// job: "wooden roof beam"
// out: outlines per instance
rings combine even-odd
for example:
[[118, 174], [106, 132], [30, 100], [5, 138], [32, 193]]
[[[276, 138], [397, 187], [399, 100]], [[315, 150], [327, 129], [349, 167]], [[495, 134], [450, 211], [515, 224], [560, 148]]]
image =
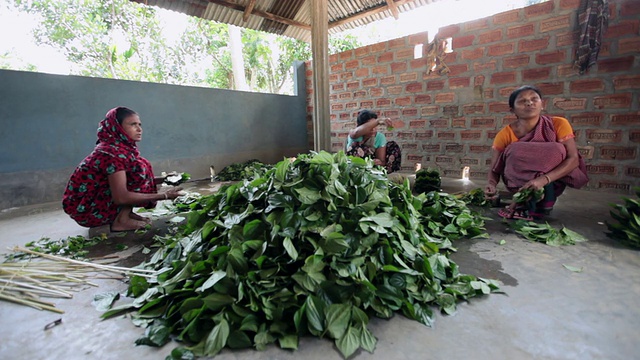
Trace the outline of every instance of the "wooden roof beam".
[[391, 12], [394, 18], [397, 20], [399, 19], [399, 11], [396, 4], [395, 4], [394, 0], [386, 0], [387, 6]]
[[[311, 25], [303, 23], [274, 14], [260, 10], [254, 9], [250, 13], [276, 22], [277, 22], [292, 26], [300, 27], [306, 30], [311, 31]], [[208, 0], [208, 2], [240, 11], [244, 13], [246, 11], [246, 7], [241, 5], [224, 0]], [[244, 14], [243, 17], [244, 20]]]
[[247, 22], [249, 17], [253, 11], [255, 5], [255, 1], [257, 0], [250, 0], [249, 4], [246, 7], [244, 11], [243, 17], [243, 21], [246, 22]]
[[[329, 28], [332, 28], [346, 24], [378, 13], [383, 12], [389, 9], [389, 5], [385, 5], [383, 4], [362, 12], [354, 14], [353, 16], [334, 21], [329, 23]], [[413, 1], [415, 0], [387, 0], [387, 3], [392, 2], [397, 11], [397, 7]]]

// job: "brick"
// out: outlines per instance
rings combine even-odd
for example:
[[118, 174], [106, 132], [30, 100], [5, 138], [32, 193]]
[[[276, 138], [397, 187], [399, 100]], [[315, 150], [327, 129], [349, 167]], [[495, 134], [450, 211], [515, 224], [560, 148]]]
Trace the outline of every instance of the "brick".
[[467, 35], [465, 36], [458, 36], [453, 38], [452, 41], [452, 48], [455, 49], [472, 46], [475, 39], [475, 35]]
[[625, 168], [624, 174], [627, 176], [636, 177], [640, 177], [640, 167], [628, 166]]
[[390, 71], [388, 71], [388, 66], [383, 65], [381, 66], [377, 66], [373, 67], [372, 72], [374, 74], [386, 74]]
[[479, 159], [475, 158], [461, 158], [460, 161], [461, 165], [479, 165]]
[[[424, 140], [433, 138], [434, 132], [433, 130], [426, 130], [428, 131], [415, 132], [415, 139], [418, 140]], [[439, 151], [439, 146], [438, 149], [437, 151]]]
[[516, 80], [516, 73], [512, 71], [510, 72], [504, 72], [492, 73], [490, 82], [491, 84], [495, 84], [514, 83]]
[[365, 66], [372, 65], [376, 64], [376, 56], [372, 55], [364, 57], [363, 56], [360, 60], [362, 65]]
[[351, 99], [352, 95], [352, 93], [350, 92], [346, 92], [338, 94], [338, 98], [341, 100]]
[[[351, 114], [349, 113], [341, 113], [339, 116], [340, 120], [347, 120], [351, 119]], [[350, 123], [346, 123], [348, 124], [342, 124], [345, 129], [348, 127], [348, 129], [351, 129], [353, 125]]]
[[414, 98], [414, 102], [417, 104], [424, 104], [431, 103], [431, 96], [426, 94], [422, 94], [420, 95], [416, 95]]
[[411, 99], [409, 96], [405, 96], [403, 97], [395, 98], [394, 103], [395, 101], [395, 105], [400, 106], [406, 106], [411, 105]]
[[399, 49], [396, 53], [396, 57], [395, 55], [396, 60], [405, 60], [414, 59], [414, 49], [412, 48], [407, 48], [403, 49]]
[[[383, 113], [385, 117], [393, 118], [395, 117], [399, 117], [400, 113], [399, 110], [385, 110]], [[394, 125], [395, 128], [404, 127], [404, 123], [400, 121], [396, 121], [395, 120]]]
[[379, 53], [386, 50], [387, 48], [387, 42], [380, 42], [382, 43], [378, 43], [370, 45], [371, 51], [371, 53]]
[[508, 113], [510, 110], [509, 106], [507, 102], [496, 102], [494, 103], [490, 103], [489, 106], [489, 112], [492, 113]]
[[586, 129], [586, 140], [595, 143], [619, 143], [622, 139], [622, 131], [618, 130], [598, 129]]
[[369, 92], [371, 97], [379, 97], [384, 95], [384, 90], [381, 88], [371, 88]]
[[412, 140], [414, 137], [414, 133], [412, 132], [398, 132], [396, 135], [397, 138], [402, 139], [408, 139]]
[[482, 86], [484, 84], [485, 80], [485, 76], [483, 75], [478, 75], [474, 77], [474, 86]]
[[497, 14], [493, 16], [493, 24], [499, 25], [504, 24], [516, 22], [518, 21], [520, 16], [519, 14], [520, 10], [513, 10], [505, 12], [504, 12]]
[[502, 29], [497, 29], [485, 32], [484, 32], [478, 35], [478, 44], [483, 44], [490, 43], [502, 40]]
[[554, 1], [548, 1], [526, 7], [524, 9], [525, 17], [530, 18], [540, 16], [547, 15], [552, 13], [554, 9]]
[[358, 107], [358, 103], [356, 102], [349, 102], [345, 104], [346, 109], [354, 109]]
[[401, 148], [404, 150], [416, 150], [418, 147], [416, 143], [402, 143]]
[[345, 89], [345, 84], [343, 83], [338, 83], [340, 84], [335, 84], [331, 85], [331, 90], [334, 91], [341, 91]]
[[445, 153], [460, 153], [464, 151], [464, 144], [450, 143], [449, 144], [445, 144]]
[[378, 78], [368, 78], [362, 80], [362, 86], [364, 87], [368, 87], [377, 86], [378, 80]]
[[416, 72], [412, 72], [414, 73], [408, 73], [400, 74], [399, 78], [401, 83], [405, 82], [416, 81], [418, 80], [418, 73]]
[[440, 90], [444, 89], [445, 85], [445, 81], [443, 80], [436, 80], [432, 81], [428, 81], [426, 84], [426, 87], [427, 91]]
[[342, 63], [338, 64], [336, 64], [331, 66], [331, 72], [334, 73], [340, 72], [344, 70], [344, 64]]
[[354, 90], [360, 88], [360, 83], [359, 81], [356, 81], [352, 82], [348, 82], [347, 85], [347, 90]]
[[594, 108], [598, 109], [609, 108], [626, 108], [630, 107], [632, 100], [632, 93], [622, 93], [620, 94], [616, 94], [601, 96], [596, 96], [593, 100]]
[[368, 46], [362, 46], [364, 47], [356, 48], [355, 51], [355, 57], [357, 58], [361, 58], [366, 55], [370, 53], [370, 47]]
[[514, 26], [507, 28], [506, 36], [508, 39], [512, 39], [524, 37], [533, 35], [535, 32], [535, 26], [532, 22], [527, 24], [518, 26]]
[[490, 56], [500, 56], [514, 53], [514, 47], [515, 49], [514, 43], [510, 42], [511, 43], [501, 43], [489, 46], [487, 51], [487, 55]]
[[503, 59], [503, 67], [506, 68], [515, 68], [524, 67], [528, 65], [530, 61], [530, 55], [522, 54], [523, 55], [518, 55], [510, 57], [507, 57]]
[[441, 148], [440, 144], [423, 144], [422, 147], [423, 151], [428, 152], [440, 152], [440, 148]]
[[587, 79], [583, 80], [575, 80], [570, 83], [570, 90], [572, 93], [597, 92], [602, 92], [604, 89], [604, 82], [600, 79]]
[[468, 77], [460, 77], [456, 78], [450, 78], [449, 81], [449, 87], [453, 89], [454, 88], [466, 87], [470, 86], [470, 78]]
[[636, 54], [640, 52], [640, 36], [635, 36], [637, 37], [621, 39], [618, 42], [618, 54], [632, 53]]
[[376, 102], [376, 106], [379, 107], [387, 107], [391, 105], [391, 103], [390, 99], [386, 98], [382, 98], [384, 99], [377, 99]]
[[615, 182], [611, 181], [599, 181], [598, 183], [598, 187], [599, 189], [603, 189], [617, 191], [623, 193], [627, 193], [630, 189], [630, 184], [620, 183]]
[[637, 147], [609, 146], [604, 146], [600, 148], [600, 158], [603, 159], [628, 160], [635, 159], [637, 152]]
[[460, 170], [456, 169], [442, 169], [441, 172], [441, 176], [443, 177], [458, 178], [460, 175]]
[[413, 34], [408, 37], [408, 41], [409, 45], [413, 45], [424, 44], [428, 42], [428, 32], [424, 31], [419, 33]]
[[578, 153], [586, 160], [592, 159], [594, 155], [595, 150], [594, 146], [577, 146]]
[[339, 58], [338, 59], [338, 54], [333, 54], [329, 56], [329, 62], [330, 64], [335, 63], [337, 62]]
[[640, 22], [639, 20], [627, 20], [619, 22], [618, 24], [609, 25], [607, 29], [603, 34], [603, 38], [608, 39], [612, 39], [619, 38], [626, 35], [638, 35], [638, 31]]
[[560, 78], [574, 76], [579, 74], [577, 70], [573, 65], [574, 64], [565, 64], [557, 66], [557, 76]]
[[564, 83], [550, 83], [547, 82], [543, 83], [538, 83], [537, 86], [544, 96], [545, 95], [556, 95], [563, 94], [564, 87]]
[[[329, 80], [331, 83], [336, 82], [339, 80], [339, 76], [336, 74], [332, 74], [329, 76]], [[313, 75], [309, 75], [310, 78]]]
[[549, 47], [549, 43], [550, 37], [546, 37], [529, 40], [520, 40], [518, 44], [518, 51], [519, 53], [536, 51], [541, 50], [547, 49]]
[[443, 107], [443, 115], [448, 116], [457, 116], [459, 111], [459, 106], [457, 105], [448, 105]]
[[616, 168], [614, 165], [602, 164], [587, 164], [586, 167], [587, 173], [597, 175], [616, 175], [617, 171], [616, 172]]
[[426, 57], [422, 57], [422, 58], [411, 60], [409, 63], [409, 67], [413, 70], [417, 69], [426, 68], [427, 62], [428, 64], [428, 60]]
[[407, 109], [403, 109], [402, 112], [402, 116], [405, 117], [413, 117], [418, 115], [418, 110], [415, 108], [409, 108]]
[[553, 101], [553, 106], [559, 109], [564, 110], [584, 110], [586, 107], [587, 98], [554, 98]]
[[633, 142], [637, 142], [640, 143], [640, 130], [630, 130], [629, 133], [629, 140]]
[[556, 46], [560, 47], [563, 46], [569, 46], [569, 45], [573, 46], [577, 42], [578, 38], [577, 32], [568, 32], [566, 33], [556, 34]]
[[484, 18], [476, 20], [470, 21], [469, 21], [464, 24], [464, 28], [466, 32], [476, 31], [478, 30], [485, 29], [489, 27], [488, 18]]
[[452, 119], [452, 127], [457, 128], [466, 128], [466, 119], [464, 118], [454, 118], [456, 119]]
[[437, 138], [443, 140], [454, 140], [455, 138], [456, 133], [453, 131], [438, 131], [437, 134]]
[[522, 71], [522, 77], [523, 81], [540, 80], [544, 80], [550, 78], [551, 68], [545, 67], [547, 68], [527, 69]]
[[360, 68], [355, 71], [355, 76], [359, 78], [369, 76], [370, 71], [369, 68]]
[[416, 83], [407, 84], [405, 87], [405, 91], [409, 93], [413, 93], [422, 92], [423, 90], [423, 84], [420, 82], [414, 82]]
[[426, 126], [426, 120], [411, 120], [409, 123], [409, 128], [425, 128]]
[[461, 140], [478, 140], [482, 138], [482, 131], [478, 130], [464, 130], [460, 131], [460, 136]]
[[598, 66], [598, 72], [609, 72], [628, 71], [632, 68], [634, 60], [634, 56], [628, 56], [624, 57], [614, 58], [609, 59], [601, 60], [597, 62]]
[[344, 104], [337, 103], [336, 105], [335, 103], [331, 105], [331, 111], [340, 111], [344, 110]]
[[389, 49], [393, 49], [397, 48], [404, 47], [406, 46], [405, 37], [403, 37], [394, 39], [388, 41], [388, 47]]
[[468, 71], [468, 65], [466, 64], [458, 64], [456, 65], [450, 65], [449, 67], [449, 71], [448, 76], [457, 76]]
[[615, 114], [611, 116], [610, 124], [613, 126], [640, 126], [640, 113], [629, 113], [627, 114]]
[[470, 50], [463, 50], [462, 53], [462, 59], [467, 60], [475, 60], [483, 57], [484, 55], [484, 47], [480, 47]]
[[435, 158], [435, 162], [438, 163], [442, 163], [453, 164], [454, 162], [454, 158], [450, 156], [436, 156]]
[[394, 52], [390, 51], [383, 53], [376, 58], [377, 63], [381, 63], [390, 62], [394, 60]]
[[640, 15], [640, 8], [637, 3], [637, 1], [627, 1], [621, 4], [620, 15], [623, 17], [638, 15]]
[[487, 133], [487, 139], [491, 140], [495, 138], [498, 132], [497, 130], [488, 130]]
[[494, 89], [490, 88], [486, 89], [485, 88], [482, 92], [482, 96], [487, 99], [493, 99], [494, 97]]
[[403, 89], [403, 87], [401, 86], [390, 86], [386, 88], [389, 95], [398, 95], [402, 93]]
[[380, 80], [380, 84], [382, 85], [386, 85], [395, 84], [396, 82], [396, 76], [394, 75], [390, 75], [392, 76], [381, 77]]
[[353, 58], [354, 52], [353, 50], [348, 50], [338, 54], [339, 58], [339, 60], [348, 60]]
[[[371, 100], [365, 100], [360, 102], [360, 107], [363, 108], [372, 108], [374, 106], [374, 102]], [[366, 96], [366, 91], [365, 94]]]
[[353, 72], [345, 72], [341, 74], [340, 75], [340, 80], [343, 81], [351, 80], [353, 77]]
[[441, 39], [445, 38], [452, 37], [460, 32], [460, 26], [458, 25], [448, 25], [450, 26], [441, 27], [438, 32], [436, 37]]
[[560, 29], [569, 28], [571, 24], [570, 15], [564, 15], [540, 21], [539, 30], [541, 32], [546, 32]]
[[408, 154], [407, 156], [407, 160], [410, 161], [414, 161], [421, 162], [423, 160], [423, 156], [421, 155], [416, 155]]
[[464, 105], [463, 108], [463, 112], [465, 115], [472, 114], [480, 114], [484, 113], [485, 109], [485, 104], [483, 103], [474, 103], [472, 104]]
[[565, 62], [566, 58], [566, 50], [557, 50], [557, 51], [535, 54], [535, 62], [540, 65], [545, 65], [555, 63]]
[[432, 119], [434, 120], [429, 120], [430, 126], [430, 127], [439, 128], [448, 128], [449, 126], [449, 121], [446, 119]]
[[433, 105], [435, 106], [430, 106], [422, 107], [421, 110], [421, 115], [424, 116], [429, 116], [436, 115], [439, 111], [439, 106], [437, 106]]
[[496, 122], [495, 123], [495, 118], [489, 117], [484, 117], [480, 118], [475, 118], [471, 119], [471, 127], [476, 128], [495, 128]]
[[569, 9], [573, 10], [578, 8], [580, 6], [581, 0], [560, 0], [560, 9], [566, 10]]
[[496, 65], [496, 61], [488, 61], [490, 62], [480, 63], [474, 63], [474, 72], [493, 71], [495, 71], [497, 67]]
[[571, 124], [574, 126], [588, 126], [599, 127], [604, 119], [604, 113], [596, 113], [590, 112], [588, 113], [582, 113], [575, 115], [571, 116]]
[[492, 146], [490, 145], [469, 145], [469, 151], [472, 153], [490, 153], [492, 148]]
[[455, 93], [438, 93], [435, 97], [435, 103], [446, 103], [453, 102], [455, 99]]
[[396, 62], [391, 64], [391, 69], [392, 73], [405, 72], [407, 69], [407, 62]]

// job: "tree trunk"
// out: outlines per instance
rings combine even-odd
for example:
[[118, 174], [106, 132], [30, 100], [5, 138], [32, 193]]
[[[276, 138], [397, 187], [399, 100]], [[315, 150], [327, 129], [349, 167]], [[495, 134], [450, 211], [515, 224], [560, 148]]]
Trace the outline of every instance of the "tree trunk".
[[249, 91], [250, 89], [247, 83], [244, 69], [244, 65], [242, 48], [241, 29], [229, 24], [228, 28], [230, 41], [229, 42], [229, 46], [231, 54], [232, 69], [233, 75], [233, 86], [235, 90]]

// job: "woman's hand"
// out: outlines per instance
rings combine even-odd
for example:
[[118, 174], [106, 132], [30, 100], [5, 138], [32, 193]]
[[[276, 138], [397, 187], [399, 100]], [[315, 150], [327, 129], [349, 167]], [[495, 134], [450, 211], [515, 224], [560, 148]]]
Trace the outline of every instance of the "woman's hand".
[[520, 191], [525, 189], [529, 189], [538, 190], [542, 188], [548, 184], [549, 182], [547, 178], [548, 177], [542, 176], [533, 179], [524, 184], [519, 190]]
[[497, 192], [496, 185], [491, 184], [487, 184], [485, 187], [484, 191], [485, 199], [488, 200], [492, 200], [496, 199], [497, 196]]
[[380, 159], [376, 158], [374, 160], [374, 165], [381, 166], [383, 166], [384, 165], [382, 161]]
[[180, 187], [173, 187], [164, 192], [164, 195], [165, 193], [167, 199], [172, 199], [172, 200], [182, 195], [182, 188]]
[[393, 127], [393, 123], [390, 118], [386, 118], [382, 119], [378, 119], [378, 125], [383, 125], [387, 127]]

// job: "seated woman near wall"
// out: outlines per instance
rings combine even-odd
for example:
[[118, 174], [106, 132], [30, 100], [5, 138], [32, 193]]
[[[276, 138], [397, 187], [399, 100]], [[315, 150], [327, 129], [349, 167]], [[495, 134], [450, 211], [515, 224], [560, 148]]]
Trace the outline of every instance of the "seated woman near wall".
[[490, 199], [495, 199], [497, 185], [501, 177], [508, 191], [513, 193], [526, 189], [544, 189], [544, 195], [541, 201], [530, 200], [524, 207], [517, 208], [515, 203], [499, 211], [499, 215], [505, 218], [520, 218], [525, 219], [540, 218], [551, 211], [557, 198], [561, 195], [567, 185], [576, 188], [584, 186], [588, 181], [585, 165], [577, 150], [573, 130], [567, 119], [560, 117], [551, 117], [541, 114], [544, 105], [540, 90], [532, 86], [523, 86], [513, 91], [509, 98], [509, 108], [516, 116], [517, 120], [505, 127], [496, 135], [493, 144], [491, 166], [488, 176], [488, 183], [485, 189], [485, 196]]
[[98, 139], [94, 150], [76, 168], [69, 181], [63, 197], [63, 210], [81, 226], [90, 227], [109, 225], [112, 231], [136, 230], [147, 225], [150, 220], [132, 212], [133, 207], [154, 207], [157, 200], [176, 199], [181, 188], [173, 188], [161, 194], [157, 193], [156, 185], [163, 179], [155, 179], [151, 164], [139, 154], [136, 143], [142, 139], [142, 129], [140, 119], [136, 111], [123, 107], [117, 107], [109, 111], [99, 125], [97, 132]]
[[378, 115], [372, 111], [366, 110], [362, 110], [358, 113], [357, 120], [357, 127], [349, 132], [346, 147], [346, 154], [363, 158], [368, 157], [373, 158], [376, 165], [385, 167], [388, 173], [400, 170], [401, 162], [401, 152], [399, 147], [396, 142], [392, 141], [387, 142], [385, 136], [376, 130], [378, 125], [385, 125], [389, 127], [393, 125], [390, 119], [378, 120]]

